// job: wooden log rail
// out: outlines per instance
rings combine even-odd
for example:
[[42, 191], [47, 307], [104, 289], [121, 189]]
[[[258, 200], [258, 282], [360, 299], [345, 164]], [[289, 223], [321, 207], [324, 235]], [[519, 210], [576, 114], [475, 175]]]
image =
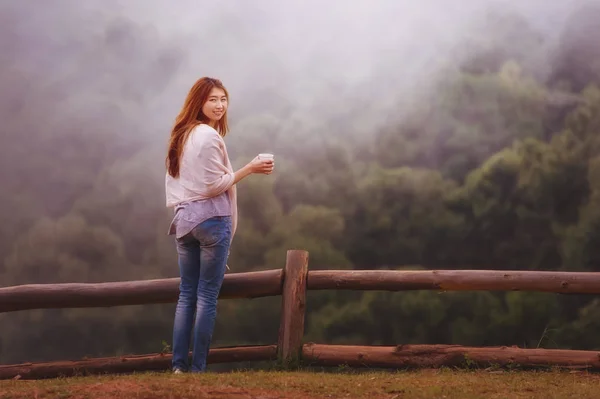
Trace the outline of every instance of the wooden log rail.
[[303, 360], [309, 365], [330, 366], [348, 365], [354, 367], [395, 368], [412, 368], [453, 366], [462, 367], [470, 365], [484, 367], [494, 366], [545, 367], [555, 366], [568, 368], [600, 370], [600, 352], [593, 351], [550, 349], [526, 349], [515, 347], [468, 347], [457, 345], [411, 345], [389, 346], [361, 346], [339, 345], [305, 344], [302, 349]]
[[[168, 303], [173, 303], [177, 301], [179, 290], [179, 278], [138, 281], [96, 283], [38, 284], [0, 288], [0, 313], [5, 312], [36, 309], [65, 308], [106, 307], [129, 305]], [[240, 298], [253, 298], [282, 295], [283, 273], [281, 269], [255, 272], [226, 274], [219, 297], [223, 299]]]
[[307, 290], [341, 289], [346, 290], [383, 290], [392, 291], [415, 290], [470, 291], [532, 291], [569, 294], [600, 294], [600, 273], [590, 272], [517, 271], [481, 270], [366, 270], [360, 271], [342, 270], [320, 270], [308, 272]]
[[[474, 270], [427, 270], [421, 271], [385, 270], [352, 271], [344, 270], [307, 271], [306, 290], [340, 289], [345, 290], [376, 290], [399, 291], [407, 290], [482, 291], [532, 291], [571, 294], [600, 294], [600, 273], [586, 272], [514, 271]], [[177, 300], [179, 278], [168, 279], [88, 284], [39, 284], [0, 288], [0, 313], [23, 310], [55, 308], [110, 307], [114, 306], [165, 303], [173, 303]], [[282, 295], [283, 270], [274, 270], [227, 274], [219, 298], [253, 298]], [[303, 278], [305, 270], [296, 277]]]
[[[172, 354], [148, 354], [116, 357], [98, 358], [74, 361], [61, 361], [37, 363], [28, 363], [12, 365], [0, 365], [0, 379], [36, 379], [66, 377], [81, 375], [131, 373], [137, 371], [165, 371], [171, 369]], [[272, 345], [259, 346], [233, 347], [210, 349], [207, 362], [210, 364], [235, 362], [275, 360], [277, 356], [277, 345]]]

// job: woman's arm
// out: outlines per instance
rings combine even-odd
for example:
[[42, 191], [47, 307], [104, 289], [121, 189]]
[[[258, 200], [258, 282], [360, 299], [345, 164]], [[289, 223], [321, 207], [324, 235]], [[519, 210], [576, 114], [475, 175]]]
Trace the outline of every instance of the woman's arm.
[[199, 151], [197, 153], [199, 165], [194, 170], [195, 178], [198, 182], [200, 187], [204, 187], [203, 194], [209, 197], [217, 196], [226, 191], [232, 186], [251, 174], [259, 173], [264, 174], [271, 174], [274, 167], [274, 160], [262, 160], [257, 157], [234, 173], [229, 170], [225, 164], [226, 156], [223, 146], [222, 139], [215, 134], [202, 144]]
[[274, 160], [261, 160], [257, 157], [234, 173], [234, 179], [233, 184], [235, 184], [251, 174], [259, 173], [264, 174], [271, 174], [273, 170], [274, 166]]

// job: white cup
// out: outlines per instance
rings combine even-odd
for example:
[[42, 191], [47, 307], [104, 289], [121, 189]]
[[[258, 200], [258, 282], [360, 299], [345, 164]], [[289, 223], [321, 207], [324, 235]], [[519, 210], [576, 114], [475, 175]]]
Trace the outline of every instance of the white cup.
[[274, 159], [274, 155], [269, 153], [262, 153], [258, 155], [259, 159], [263, 160], [272, 160]]

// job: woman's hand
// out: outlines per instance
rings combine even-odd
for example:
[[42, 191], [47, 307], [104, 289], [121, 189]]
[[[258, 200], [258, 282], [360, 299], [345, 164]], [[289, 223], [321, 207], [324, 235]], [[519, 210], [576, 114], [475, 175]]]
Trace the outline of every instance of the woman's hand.
[[248, 164], [252, 173], [260, 174], [264, 174], [268, 175], [272, 173], [274, 169], [274, 160], [270, 159], [261, 159], [257, 156]]
[[235, 172], [234, 176], [234, 180], [233, 184], [236, 184], [243, 179], [251, 174], [264, 174], [268, 175], [272, 173], [274, 168], [274, 159], [260, 159], [257, 155], [257, 157], [247, 164], [242, 168]]

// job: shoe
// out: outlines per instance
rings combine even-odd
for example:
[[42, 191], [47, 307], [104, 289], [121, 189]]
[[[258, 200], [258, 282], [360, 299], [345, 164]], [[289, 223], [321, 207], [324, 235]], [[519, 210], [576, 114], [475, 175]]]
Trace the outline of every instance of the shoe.
[[173, 370], [173, 374], [182, 374], [184, 373], [181, 369], [177, 369], [177, 368]]

